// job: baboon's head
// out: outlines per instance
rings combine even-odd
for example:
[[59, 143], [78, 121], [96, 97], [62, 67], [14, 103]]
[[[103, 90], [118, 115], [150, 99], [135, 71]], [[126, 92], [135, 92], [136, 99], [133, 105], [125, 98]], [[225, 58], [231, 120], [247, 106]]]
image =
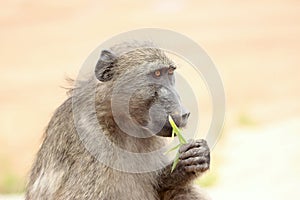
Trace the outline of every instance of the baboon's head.
[[98, 80], [108, 85], [113, 88], [111, 99], [111, 106], [113, 115], [118, 125], [125, 127], [126, 131], [136, 130], [138, 135], [141, 130], [150, 130], [151, 134], [170, 137], [172, 133], [172, 129], [168, 120], [168, 115], [171, 115], [177, 125], [181, 128], [185, 126], [190, 113], [185, 109], [181, 103], [180, 98], [175, 88], [175, 74], [176, 65], [165, 55], [163, 51], [152, 46], [132, 46], [128, 45], [119, 46], [108, 50], [102, 51], [98, 62], [95, 69], [95, 74]]

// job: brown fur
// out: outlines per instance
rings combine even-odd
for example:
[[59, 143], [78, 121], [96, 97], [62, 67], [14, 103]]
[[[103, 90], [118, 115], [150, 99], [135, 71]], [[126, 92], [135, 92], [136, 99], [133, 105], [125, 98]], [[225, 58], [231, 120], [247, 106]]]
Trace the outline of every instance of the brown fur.
[[[96, 159], [84, 146], [81, 139], [77, 133], [74, 117], [74, 105], [78, 105], [79, 111], [84, 113], [88, 105], [95, 105], [96, 111], [96, 115], [85, 115], [81, 129], [90, 133], [99, 124], [86, 125], [96, 117], [103, 132], [113, 143], [126, 150], [139, 153], [144, 152], [149, 152], [161, 148], [165, 142], [165, 138], [159, 136], [155, 136], [148, 138], [137, 138], [128, 135], [118, 128], [112, 114], [111, 107], [112, 89], [115, 82], [121, 75], [135, 73], [135, 76], [147, 74], [153, 69], [138, 69], [137, 66], [143, 63], [153, 63], [157, 66], [162, 64], [169, 65], [174, 63], [166, 57], [163, 52], [154, 48], [149, 48], [140, 50], [135, 48], [143, 45], [136, 46], [128, 43], [111, 48], [118, 59], [114, 64], [113, 75], [111, 80], [103, 82], [99, 82], [93, 87], [93, 78], [78, 85], [70, 91], [71, 96], [58, 108], [49, 123], [45, 133], [43, 143], [38, 153], [31, 172], [26, 194], [26, 200], [68, 200], [85, 199], [92, 200], [96, 199], [111, 200], [121, 199], [128, 200], [154, 200], [163, 199], [167, 200], [174, 199], [208, 199], [192, 186], [192, 180], [208, 169], [209, 161], [205, 161], [206, 167], [199, 167], [192, 172], [187, 172], [185, 165], [179, 164], [173, 173], [170, 173], [172, 164], [168, 164], [163, 155], [157, 157], [155, 162], [165, 163], [166, 167], [160, 170], [144, 173], [130, 173], [117, 170], [103, 164]], [[118, 155], [113, 150], [109, 148], [100, 153], [113, 162], [118, 159]], [[205, 147], [205, 152], [209, 152], [207, 145], [201, 141], [184, 150], [182, 154], [192, 150], [198, 150]], [[125, 80], [124, 84], [134, 84], [128, 75], [129, 79]], [[95, 91], [95, 99], [89, 96], [89, 92], [93, 93]], [[142, 96], [150, 91], [142, 91]], [[203, 151], [199, 156], [203, 159]], [[140, 105], [138, 101], [133, 106]], [[74, 99], [75, 92], [78, 98]], [[124, 54], [124, 50], [130, 51]], [[134, 117], [141, 118], [139, 115]]]

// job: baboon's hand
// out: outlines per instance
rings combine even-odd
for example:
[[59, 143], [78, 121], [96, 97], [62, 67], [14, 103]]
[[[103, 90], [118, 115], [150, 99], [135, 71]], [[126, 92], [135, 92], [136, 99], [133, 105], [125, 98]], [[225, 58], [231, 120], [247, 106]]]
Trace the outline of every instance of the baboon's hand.
[[192, 140], [185, 144], [180, 147], [179, 151], [180, 155], [179, 158], [179, 162], [172, 173], [171, 170], [172, 164], [168, 165], [167, 167], [163, 169], [160, 175], [159, 183], [160, 191], [167, 190], [171, 188], [175, 188], [181, 185], [185, 185], [191, 181], [202, 173], [208, 170], [210, 165], [210, 150], [205, 140], [199, 139], [201, 140]]
[[200, 140], [192, 140], [190, 141], [186, 144], [182, 145], [179, 151], [180, 154], [178, 166], [179, 167], [187, 173], [193, 173], [199, 174], [197, 173], [202, 173], [209, 169], [210, 163], [210, 150], [208, 146], [206, 141], [202, 139], [198, 139]]

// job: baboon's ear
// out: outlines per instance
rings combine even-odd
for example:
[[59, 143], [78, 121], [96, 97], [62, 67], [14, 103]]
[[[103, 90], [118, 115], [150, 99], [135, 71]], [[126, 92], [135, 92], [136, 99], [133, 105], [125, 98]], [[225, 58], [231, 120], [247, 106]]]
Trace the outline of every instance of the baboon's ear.
[[100, 57], [95, 68], [95, 74], [97, 79], [103, 82], [104, 82], [108, 81], [112, 79], [114, 73], [114, 69], [113, 69], [115, 61], [116, 61], [116, 57], [111, 51], [107, 50], [103, 50], [101, 53]]

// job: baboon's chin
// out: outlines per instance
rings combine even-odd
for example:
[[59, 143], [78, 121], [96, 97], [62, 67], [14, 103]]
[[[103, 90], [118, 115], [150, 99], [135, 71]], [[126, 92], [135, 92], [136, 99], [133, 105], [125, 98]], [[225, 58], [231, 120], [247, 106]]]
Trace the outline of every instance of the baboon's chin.
[[[170, 124], [168, 123], [167, 122], [160, 132], [156, 134], [157, 136], [168, 137], [172, 137], [172, 130], [173, 130]], [[186, 123], [183, 123], [178, 126], [180, 129], [181, 129], [186, 127]], [[176, 133], [175, 136], [176, 138]]]
[[164, 127], [163, 128], [160, 132], [156, 134], [157, 136], [166, 137], [171, 137], [172, 135], [172, 127], [166, 126]]

